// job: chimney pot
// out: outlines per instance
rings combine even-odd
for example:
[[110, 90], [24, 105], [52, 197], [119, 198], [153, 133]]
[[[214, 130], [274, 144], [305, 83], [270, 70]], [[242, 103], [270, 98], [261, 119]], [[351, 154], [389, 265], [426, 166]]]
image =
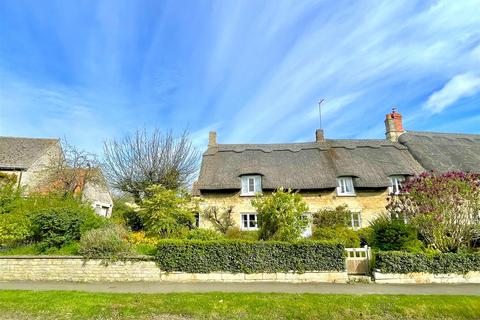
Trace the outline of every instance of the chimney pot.
[[317, 129], [316, 132], [316, 142], [323, 142], [324, 140], [324, 130], [322, 129]]
[[402, 116], [401, 114], [397, 112], [397, 108], [393, 106], [392, 111], [392, 112], [386, 115], [385, 122], [386, 134], [386, 138], [391, 141], [396, 142], [398, 141], [399, 136], [405, 132], [402, 121]]
[[215, 131], [210, 131], [209, 134], [209, 141], [208, 145], [209, 147], [212, 146], [216, 146], [217, 144], [217, 135]]

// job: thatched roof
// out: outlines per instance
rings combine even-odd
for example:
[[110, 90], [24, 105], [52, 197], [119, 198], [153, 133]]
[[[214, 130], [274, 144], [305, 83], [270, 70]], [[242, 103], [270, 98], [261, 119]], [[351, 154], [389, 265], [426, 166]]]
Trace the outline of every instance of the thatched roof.
[[12, 137], [0, 137], [0, 169], [11, 169], [23, 170], [27, 169], [41, 156], [52, 146], [59, 143], [58, 139], [25, 138]]
[[440, 172], [457, 171], [480, 173], [480, 135], [470, 134], [457, 134], [445, 133], [423, 132], [409, 132], [402, 134], [399, 138], [399, 142], [406, 146], [415, 159], [426, 169]]
[[336, 178], [342, 176], [355, 176], [354, 183], [357, 188], [373, 188], [388, 187], [390, 175], [412, 175], [424, 171], [421, 167], [412, 157], [405, 146], [385, 140], [328, 140], [321, 142], [282, 144], [219, 144], [208, 148], [203, 157], [199, 178], [194, 188], [203, 190], [240, 189], [240, 176], [250, 174], [262, 174], [262, 188], [267, 189], [274, 189], [281, 187], [296, 189], [318, 189], [333, 188], [337, 186]]

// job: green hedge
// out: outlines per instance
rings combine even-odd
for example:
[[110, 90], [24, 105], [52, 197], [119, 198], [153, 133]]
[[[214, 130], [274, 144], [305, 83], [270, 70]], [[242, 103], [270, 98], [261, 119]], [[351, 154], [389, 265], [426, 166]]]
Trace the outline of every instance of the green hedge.
[[379, 269], [383, 273], [398, 273], [403, 274], [413, 272], [423, 272], [436, 274], [451, 273], [464, 274], [470, 271], [480, 271], [480, 253], [454, 253], [424, 254], [411, 253], [390, 251], [391, 252], [379, 252], [376, 254], [375, 269]]
[[344, 247], [340, 244], [328, 242], [312, 241], [287, 242], [231, 240], [197, 241], [193, 240], [164, 240], [158, 245], [156, 259], [160, 269], [169, 272], [176, 271], [194, 273], [224, 272], [241, 273], [267, 273], [292, 271], [296, 272], [317, 271], [345, 271], [344, 252]]

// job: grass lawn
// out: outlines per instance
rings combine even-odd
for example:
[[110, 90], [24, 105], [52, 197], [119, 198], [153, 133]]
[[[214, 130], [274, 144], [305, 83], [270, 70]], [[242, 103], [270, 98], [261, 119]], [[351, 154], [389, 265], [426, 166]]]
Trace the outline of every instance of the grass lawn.
[[239, 293], [182, 293], [160, 294], [122, 294], [67, 292], [54, 291], [44, 292], [20, 291], [0, 291], [0, 319], [166, 319], [174, 320], [187, 319], [360, 319], [396, 319], [480, 319], [480, 297], [466, 296], [419, 296], [367, 295], [362, 296], [346, 295]]

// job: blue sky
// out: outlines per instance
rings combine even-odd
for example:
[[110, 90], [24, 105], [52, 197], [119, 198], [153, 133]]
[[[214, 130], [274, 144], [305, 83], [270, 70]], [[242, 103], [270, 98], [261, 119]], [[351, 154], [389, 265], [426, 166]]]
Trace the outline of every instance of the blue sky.
[[44, 137], [65, 137], [71, 142], [90, 151], [100, 152], [105, 139], [117, 137], [141, 127], [181, 130], [188, 127], [197, 146], [203, 148], [210, 130], [217, 130], [219, 142], [227, 143], [312, 141], [318, 125], [317, 103], [320, 98], [326, 99], [323, 109], [323, 124], [327, 138], [384, 138], [384, 115], [395, 105], [404, 116], [406, 129], [436, 131], [480, 133], [480, 0], [444, 1], [297, 1], [261, 0], [87, 1], [43, 1], [1, 0], [0, 5], [0, 135]]

